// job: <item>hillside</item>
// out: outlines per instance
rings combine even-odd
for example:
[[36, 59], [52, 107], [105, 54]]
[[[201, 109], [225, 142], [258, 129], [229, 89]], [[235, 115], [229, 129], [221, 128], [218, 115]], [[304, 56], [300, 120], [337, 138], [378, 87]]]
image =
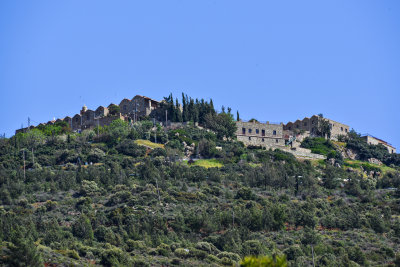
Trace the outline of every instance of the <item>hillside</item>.
[[[187, 266], [192, 265], [213, 266], [235, 266], [247, 255], [285, 255], [289, 266], [311, 266], [314, 258], [316, 266], [388, 266], [400, 263], [400, 238], [400, 163], [398, 154], [389, 155], [382, 147], [365, 144], [354, 131], [341, 143], [309, 138], [301, 145], [327, 156], [327, 160], [298, 160], [291, 154], [278, 150], [273, 151], [255, 147], [248, 148], [228, 136], [232, 134], [233, 120], [228, 113], [210, 115], [207, 119], [209, 129], [195, 127], [189, 124], [178, 129], [167, 129], [144, 120], [131, 125], [124, 121], [116, 120], [108, 126], [76, 133], [63, 129], [52, 131], [36, 129], [7, 139], [0, 139], [0, 233], [1, 249], [0, 262], [5, 265], [25, 261], [27, 266], [98, 266]], [[345, 148], [358, 155], [356, 160], [345, 158]], [[379, 164], [367, 162], [371, 157], [380, 160]]]

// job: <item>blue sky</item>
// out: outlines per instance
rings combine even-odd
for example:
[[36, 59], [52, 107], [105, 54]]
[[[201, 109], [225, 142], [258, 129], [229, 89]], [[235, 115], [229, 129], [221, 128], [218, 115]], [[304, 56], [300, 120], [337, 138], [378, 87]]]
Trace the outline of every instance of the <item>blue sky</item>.
[[228, 105], [244, 119], [256, 118], [263, 121], [285, 122], [321, 113], [330, 118], [349, 125], [359, 132], [372, 134], [385, 140], [400, 148], [400, 123], [399, 108], [400, 86], [400, 1], [337, 0], [333, 1], [235, 1], [231, 0], [197, 1], [171, 0], [149, 1], [89, 1], [36, 1], [0, 1], [0, 132], [10, 137], [22, 123], [26, 126], [28, 117], [37, 123], [77, 113], [84, 103], [91, 109], [140, 94], [160, 100], [171, 92], [180, 98], [181, 91], [193, 97], [213, 98], [215, 106]]

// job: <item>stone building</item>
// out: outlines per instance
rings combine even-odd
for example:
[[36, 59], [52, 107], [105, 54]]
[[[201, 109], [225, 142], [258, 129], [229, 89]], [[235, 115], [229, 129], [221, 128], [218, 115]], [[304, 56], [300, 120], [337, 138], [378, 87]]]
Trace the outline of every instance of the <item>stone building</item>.
[[131, 107], [133, 112], [139, 117], [145, 116], [149, 116], [152, 111], [158, 108], [160, 103], [157, 101], [145, 96], [137, 95], [131, 100]]
[[369, 144], [372, 145], [376, 145], [381, 144], [387, 148], [389, 153], [394, 154], [392, 153], [396, 153], [396, 148], [394, 147], [389, 143], [383, 140], [368, 134], [361, 137]]
[[95, 117], [99, 118], [100, 117], [104, 117], [108, 115], [109, 113], [109, 111], [107, 107], [100, 106], [96, 109], [95, 113]]
[[307, 118], [307, 117], [302, 120], [297, 120], [294, 122], [289, 122], [284, 126], [284, 130], [288, 131], [297, 132], [303, 131], [311, 136], [317, 136], [318, 130], [319, 125], [321, 120], [325, 120], [329, 122], [331, 134], [329, 138], [336, 141], [339, 135], [345, 135], [349, 132], [350, 128], [349, 126], [335, 121], [327, 118], [323, 118], [317, 115], [313, 115], [311, 118]]
[[90, 128], [95, 126], [95, 111], [89, 109], [85, 109], [87, 110], [83, 113], [81, 113], [82, 119], [82, 129], [85, 129]]
[[236, 135], [238, 141], [242, 141], [246, 145], [260, 146], [270, 148], [277, 148], [285, 146], [285, 140], [283, 134], [283, 124], [278, 124], [262, 123], [255, 121], [248, 122], [242, 121], [236, 121], [237, 130]]
[[79, 114], [75, 114], [72, 118], [72, 130], [77, 130], [81, 129], [82, 121], [81, 115]]

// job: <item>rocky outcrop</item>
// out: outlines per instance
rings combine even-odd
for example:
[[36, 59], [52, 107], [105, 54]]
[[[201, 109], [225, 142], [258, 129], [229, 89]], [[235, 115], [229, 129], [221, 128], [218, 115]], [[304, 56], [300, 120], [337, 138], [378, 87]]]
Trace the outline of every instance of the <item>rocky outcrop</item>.
[[368, 162], [373, 164], [382, 165], [383, 163], [379, 160], [375, 158], [370, 158], [369, 157]]

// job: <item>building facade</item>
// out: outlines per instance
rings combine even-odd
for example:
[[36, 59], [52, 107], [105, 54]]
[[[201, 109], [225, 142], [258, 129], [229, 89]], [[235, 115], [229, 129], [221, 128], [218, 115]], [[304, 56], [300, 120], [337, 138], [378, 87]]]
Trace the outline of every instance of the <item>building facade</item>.
[[283, 134], [283, 124], [278, 124], [262, 123], [255, 121], [248, 122], [240, 121], [236, 122], [237, 129], [236, 136], [237, 136], [237, 140], [243, 142], [247, 146], [251, 145], [254, 146], [260, 146], [268, 148], [274, 148], [285, 147], [285, 140]]
[[387, 148], [389, 153], [394, 154], [392, 153], [396, 153], [396, 148], [394, 147], [389, 143], [383, 140], [370, 135], [366, 135], [361, 137], [369, 144], [372, 145], [376, 145], [381, 144]]

